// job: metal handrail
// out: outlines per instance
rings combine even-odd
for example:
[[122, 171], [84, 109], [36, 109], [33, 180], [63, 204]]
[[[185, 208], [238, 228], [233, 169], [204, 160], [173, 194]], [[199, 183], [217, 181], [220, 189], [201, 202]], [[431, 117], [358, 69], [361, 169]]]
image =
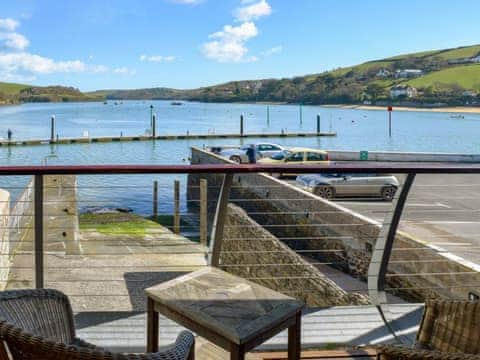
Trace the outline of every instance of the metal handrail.
[[401, 163], [384, 163], [380, 164], [366, 163], [353, 164], [353, 163], [332, 162], [324, 165], [281, 165], [259, 164], [243, 164], [239, 165], [227, 164], [205, 164], [183, 165], [71, 165], [39, 166], [0, 166], [0, 175], [6, 176], [10, 175], [75, 175], [112, 174], [176, 174], [221, 173], [225, 174], [244, 173], [297, 173], [302, 174], [315, 172], [326, 173], [363, 173], [367, 172], [380, 174], [393, 173], [438, 174], [442, 173], [451, 174], [480, 174], [480, 163], [419, 163], [415, 162]]

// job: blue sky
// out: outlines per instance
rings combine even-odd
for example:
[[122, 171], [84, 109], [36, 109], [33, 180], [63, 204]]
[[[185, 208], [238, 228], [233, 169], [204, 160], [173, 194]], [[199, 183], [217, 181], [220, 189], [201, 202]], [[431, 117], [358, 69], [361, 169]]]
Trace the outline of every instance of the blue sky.
[[41, 85], [59, 84], [73, 86], [86, 90], [117, 88], [164, 87], [191, 88], [234, 80], [293, 76], [313, 73], [403, 53], [480, 43], [480, 26], [478, 20], [480, 0], [441, 1], [437, 0], [412, 0], [396, 1], [374, 0], [125, 0], [0, 0], [0, 81], [24, 82]]

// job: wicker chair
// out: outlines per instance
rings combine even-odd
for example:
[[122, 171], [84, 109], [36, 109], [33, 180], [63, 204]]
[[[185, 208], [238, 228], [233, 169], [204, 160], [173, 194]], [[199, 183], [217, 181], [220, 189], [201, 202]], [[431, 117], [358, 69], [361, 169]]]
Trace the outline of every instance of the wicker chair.
[[109, 352], [86, 342], [76, 337], [72, 309], [67, 296], [57, 290], [47, 289], [5, 291], [0, 293], [0, 338], [7, 346], [14, 360], [101, 360], [194, 360], [194, 338], [192, 334], [186, 331], [180, 333], [174, 344], [164, 348], [160, 352], [143, 354], [118, 354]]
[[406, 359], [411, 360], [421, 359], [444, 360], [456, 360], [465, 359], [480, 360], [480, 302], [474, 301], [462, 301], [430, 300], [425, 303], [425, 308], [414, 348], [409, 348], [393, 346], [379, 346], [377, 358], [383, 360], [388, 360], [393, 359], [402, 360]]

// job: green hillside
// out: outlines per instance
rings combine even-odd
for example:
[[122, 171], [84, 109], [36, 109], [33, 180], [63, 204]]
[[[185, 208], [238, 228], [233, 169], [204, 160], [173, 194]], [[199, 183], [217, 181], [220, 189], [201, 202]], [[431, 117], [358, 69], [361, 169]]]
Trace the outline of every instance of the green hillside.
[[409, 80], [408, 84], [417, 88], [428, 88], [426, 87], [440, 88], [450, 84], [456, 84], [466, 90], [471, 90], [480, 91], [480, 64], [476, 64], [474, 65], [469, 65], [457, 66], [430, 73], [417, 79]]
[[[366, 62], [361, 64], [293, 78], [235, 81], [217, 85], [188, 90], [180, 90], [162, 87], [142, 89], [119, 90], [100, 90], [84, 94], [75, 88], [59, 86], [38, 87], [18, 84], [0, 83], [0, 103], [47, 101], [89, 101], [111, 99], [132, 99], [137, 100], [160, 99], [172, 99], [211, 102], [271, 102], [317, 104], [353, 104], [368, 103], [380, 105], [390, 104], [427, 105], [431, 104], [458, 105], [480, 105], [480, 62], [476, 60], [480, 53], [480, 45], [425, 51], [397, 56]], [[399, 94], [390, 91], [397, 86], [409, 86], [414, 88], [409, 93]], [[422, 70], [419, 74], [409, 70]]]
[[10, 83], [0, 82], [0, 92], [6, 95], [17, 95], [21, 90], [29, 87], [29, 85]]
[[20, 84], [0, 82], [0, 104], [13, 104], [21, 102], [57, 102], [80, 101], [90, 101], [103, 99], [103, 95], [102, 97], [82, 93], [77, 89], [72, 87], [58, 86], [47, 86], [43, 87]]
[[[449, 49], [434, 50], [396, 56], [321, 73], [286, 79], [272, 79], [237, 81], [196, 89], [182, 91], [162, 88], [131, 90], [111, 90], [100, 93], [108, 98], [139, 99], [179, 99], [210, 102], [247, 102], [264, 101], [311, 104], [358, 104], [366, 101], [379, 104], [408, 102], [421, 104], [438, 103], [461, 105], [467, 102], [464, 95], [466, 90], [480, 92], [480, 65], [473, 63], [473, 58], [480, 55], [480, 44]], [[415, 87], [417, 92], [411, 97], [402, 96], [391, 98], [390, 89], [398, 85]], [[422, 70], [422, 75], [416, 78], [403, 78], [400, 72], [406, 69]], [[473, 104], [478, 100], [468, 99], [469, 104]]]

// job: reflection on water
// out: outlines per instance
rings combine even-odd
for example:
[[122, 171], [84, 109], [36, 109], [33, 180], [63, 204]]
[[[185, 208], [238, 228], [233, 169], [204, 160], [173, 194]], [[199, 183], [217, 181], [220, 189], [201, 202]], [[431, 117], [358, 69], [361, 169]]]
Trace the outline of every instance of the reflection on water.
[[[387, 113], [382, 111], [326, 108], [315, 106], [303, 106], [302, 113], [303, 121], [300, 125], [299, 107], [294, 105], [282, 106], [269, 106], [270, 120], [267, 124], [267, 105], [186, 103], [182, 106], [171, 106], [169, 101], [125, 101], [120, 105], [97, 103], [35, 104], [0, 107], [0, 137], [6, 137], [7, 129], [12, 128], [14, 139], [46, 138], [50, 136], [50, 116], [56, 115], [57, 131], [60, 137], [80, 137], [85, 130], [92, 136], [111, 136], [144, 134], [150, 125], [150, 103], [157, 115], [157, 134], [213, 133], [239, 133], [239, 115], [245, 114], [245, 132], [315, 131], [316, 127], [316, 115], [320, 114], [322, 131], [336, 131], [339, 136], [332, 138], [301, 138], [267, 139], [285, 146], [303, 146], [327, 149], [408, 151], [474, 153], [480, 153], [480, 139], [477, 128], [480, 124], [480, 115], [466, 113], [464, 119], [451, 118], [448, 114], [428, 112], [393, 112], [393, 137], [388, 137]], [[78, 164], [178, 164], [188, 162], [190, 146], [204, 146], [249, 143], [257, 140], [220, 139], [216, 140], [133, 142], [127, 142], [0, 148], [0, 165]], [[186, 176], [182, 175], [158, 176], [136, 175], [132, 176], [82, 176], [78, 179], [81, 206], [97, 203], [112, 206], [128, 207], [142, 213], [151, 213], [152, 189], [153, 180], [158, 180], [160, 187], [160, 211], [172, 211], [173, 179], [180, 179], [184, 188]], [[14, 198], [18, 192], [18, 188], [27, 183], [27, 179], [2, 177], [0, 187], [9, 187]], [[184, 211], [186, 199], [181, 199]]]

